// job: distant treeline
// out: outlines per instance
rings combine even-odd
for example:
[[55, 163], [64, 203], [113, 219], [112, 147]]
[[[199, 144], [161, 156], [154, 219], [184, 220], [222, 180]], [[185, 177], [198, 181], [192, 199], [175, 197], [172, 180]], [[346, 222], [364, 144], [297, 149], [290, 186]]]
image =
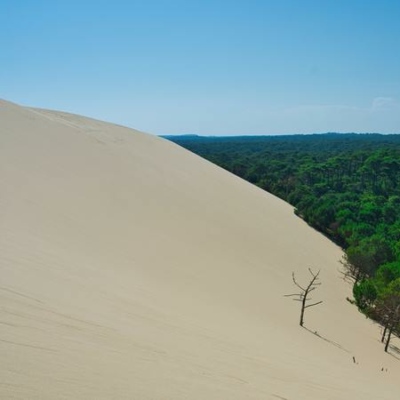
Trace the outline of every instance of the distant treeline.
[[219, 137], [201, 137], [192, 135], [167, 137], [172, 141], [292, 204], [295, 208], [296, 214], [344, 248], [346, 252], [344, 263], [346, 270], [355, 280], [354, 293], [356, 303], [363, 312], [380, 321], [389, 328], [397, 329], [400, 321], [400, 135], [358, 134], [340, 134], [331, 133], [310, 135]]

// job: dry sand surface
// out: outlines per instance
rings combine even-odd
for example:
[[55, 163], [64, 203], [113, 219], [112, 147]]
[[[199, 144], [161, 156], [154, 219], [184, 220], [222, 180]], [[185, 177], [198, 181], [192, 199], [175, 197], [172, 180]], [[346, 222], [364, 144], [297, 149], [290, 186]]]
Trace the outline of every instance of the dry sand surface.
[[[345, 300], [352, 290], [339, 274], [341, 250], [294, 215], [291, 206], [165, 140], [130, 129], [70, 114], [26, 108], [2, 101], [0, 111], [0, 399], [64, 399], [213, 400], [258, 399], [314, 400], [345, 399], [397, 400], [400, 395], [400, 355], [393, 349], [386, 355], [379, 340], [380, 329]], [[294, 291], [290, 273], [295, 270], [299, 281], [308, 281], [307, 267], [321, 270], [322, 287], [315, 292], [314, 300], [323, 300], [323, 305], [307, 310], [305, 324], [310, 331], [298, 327], [299, 304], [283, 296]]]

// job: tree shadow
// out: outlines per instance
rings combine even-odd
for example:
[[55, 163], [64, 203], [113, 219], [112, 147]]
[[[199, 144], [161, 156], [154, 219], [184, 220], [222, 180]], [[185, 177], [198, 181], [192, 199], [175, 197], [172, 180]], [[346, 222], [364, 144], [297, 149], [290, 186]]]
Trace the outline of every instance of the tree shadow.
[[400, 348], [395, 345], [391, 344], [389, 346], [390, 353], [388, 350], [387, 354], [388, 354], [394, 358], [400, 361]]
[[304, 329], [321, 339], [326, 342], [338, 348], [347, 353], [351, 353], [350, 352], [338, 343], [331, 340], [321, 335], [316, 331], [312, 331], [312, 330], [304, 326], [303, 327]]

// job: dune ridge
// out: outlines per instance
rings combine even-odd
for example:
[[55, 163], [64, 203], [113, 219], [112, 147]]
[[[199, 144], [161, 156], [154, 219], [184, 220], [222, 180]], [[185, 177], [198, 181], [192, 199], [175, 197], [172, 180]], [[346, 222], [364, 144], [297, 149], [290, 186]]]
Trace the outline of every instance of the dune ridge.
[[[22, 107], [0, 100], [0, 305], [0, 398], [9, 399], [284, 399], [372, 399], [393, 400], [399, 395], [400, 355], [384, 353], [379, 340], [379, 327], [363, 317], [346, 299], [352, 290], [339, 273], [341, 250], [294, 215], [291, 206], [166, 140], [120, 126], [66, 113]], [[292, 270], [301, 281], [308, 280], [308, 267], [321, 270], [322, 287], [314, 294], [323, 304], [306, 312], [305, 323], [308, 330], [298, 327], [299, 305], [283, 296], [294, 291], [291, 279]]]

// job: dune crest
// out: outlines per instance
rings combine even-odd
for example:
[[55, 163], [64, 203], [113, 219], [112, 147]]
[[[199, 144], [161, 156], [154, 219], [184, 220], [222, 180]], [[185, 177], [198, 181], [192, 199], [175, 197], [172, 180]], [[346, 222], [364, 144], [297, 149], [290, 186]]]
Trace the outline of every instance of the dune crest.
[[[160, 138], [123, 127], [61, 112], [25, 108], [0, 100], [0, 305], [0, 399], [175, 399], [230, 399], [350, 399], [393, 400], [399, 393], [400, 356], [385, 354], [379, 340], [379, 329], [345, 300], [352, 292], [339, 273], [341, 250], [294, 215], [291, 206], [169, 142]], [[291, 278], [292, 270], [300, 281], [308, 280], [308, 267], [321, 270], [322, 286], [314, 293], [322, 305], [305, 313], [305, 329], [298, 327], [299, 305], [283, 296], [294, 291]]]

